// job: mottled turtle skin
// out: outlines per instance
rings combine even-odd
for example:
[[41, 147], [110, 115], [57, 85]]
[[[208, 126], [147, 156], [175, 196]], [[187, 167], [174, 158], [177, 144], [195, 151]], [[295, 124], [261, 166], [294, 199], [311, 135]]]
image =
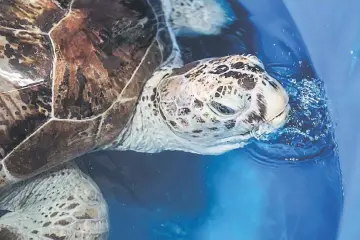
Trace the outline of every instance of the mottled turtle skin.
[[134, 108], [145, 82], [164, 59], [164, 51], [157, 38], [159, 27], [154, 13], [146, 1], [137, 0], [1, 0], [0, 5], [0, 167], [0, 186], [32, 176], [111, 142], [118, 136], [132, 115]]

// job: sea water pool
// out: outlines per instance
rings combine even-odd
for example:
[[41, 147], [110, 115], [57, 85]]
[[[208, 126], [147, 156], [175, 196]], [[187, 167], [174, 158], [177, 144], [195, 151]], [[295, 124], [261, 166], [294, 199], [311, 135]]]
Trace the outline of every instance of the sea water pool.
[[[331, 101], [320, 102], [327, 106], [318, 111], [324, 113], [315, 117], [321, 125], [321, 117], [330, 119], [339, 125], [328, 127], [335, 130], [335, 139], [339, 146], [340, 158], [333, 138], [317, 142], [307, 151], [295, 153], [305, 161], [297, 162], [282, 161], [289, 148], [272, 151], [261, 145], [252, 148], [236, 150], [224, 155], [213, 157], [171, 152], [158, 154], [118, 153], [97, 153], [84, 159], [84, 167], [99, 185], [108, 201], [111, 222], [110, 239], [140, 240], [147, 239], [232, 240], [327, 239], [336, 239], [340, 231], [340, 239], [356, 239], [356, 228], [352, 227], [350, 219], [354, 219], [354, 215], [347, 217], [355, 208], [355, 200], [343, 195], [343, 182], [351, 197], [357, 196], [351, 181], [355, 170], [350, 171], [355, 164], [355, 147], [357, 136], [354, 132], [347, 130], [350, 124], [355, 124], [347, 107], [350, 101], [355, 112], [357, 99], [350, 97], [356, 95], [356, 82], [351, 89], [339, 83], [342, 76], [354, 77], [359, 71], [359, 65], [354, 59], [358, 50], [352, 41], [335, 37], [339, 35], [356, 37], [355, 33], [345, 31], [334, 33], [336, 28], [340, 31], [339, 22], [344, 21], [346, 12], [351, 10], [350, 5], [334, 8], [336, 1], [324, 3], [304, 2], [300, 5], [294, 1], [241, 1], [242, 5], [236, 5], [234, 14], [241, 14], [236, 23], [220, 36], [200, 36], [182, 37], [179, 41], [184, 47], [184, 58], [188, 61], [206, 56], [214, 56], [239, 52], [256, 51], [266, 65], [273, 67], [273, 73], [282, 76], [297, 75], [300, 80], [306, 75], [321, 79], [322, 84], [301, 86], [303, 94], [295, 95], [303, 97], [306, 103], [324, 100], [313, 94], [317, 85], [320, 89], [319, 95], [323, 94], [325, 90]], [[296, 143], [306, 143], [306, 139], [294, 134], [291, 139]], [[337, 93], [353, 90], [345, 99]], [[326, 18], [326, 13], [335, 9], [338, 13]], [[242, 35], [234, 34], [234, 29], [243, 29]], [[349, 17], [348, 28], [356, 19]], [[336, 56], [341, 56], [345, 61], [340, 64]], [[343, 203], [345, 199], [343, 222], [341, 225]], [[318, 133], [315, 131], [306, 134], [316, 137]], [[332, 56], [324, 59], [332, 49]], [[331, 48], [337, 43], [345, 45]], [[338, 75], [330, 74], [337, 69]], [[287, 138], [279, 138], [284, 142]], [[347, 144], [353, 148], [346, 148]], [[353, 204], [349, 207], [348, 202]]]

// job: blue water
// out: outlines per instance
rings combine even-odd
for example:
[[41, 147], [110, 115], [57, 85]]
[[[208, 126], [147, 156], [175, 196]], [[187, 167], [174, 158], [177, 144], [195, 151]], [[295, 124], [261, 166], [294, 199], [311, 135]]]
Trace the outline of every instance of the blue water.
[[84, 167], [99, 185], [109, 203], [111, 229], [110, 240], [163, 240], [167, 239], [206, 240], [299, 240], [336, 239], [343, 203], [341, 178], [337, 149], [327, 103], [324, 84], [315, 71], [303, 40], [286, 8], [280, 0], [241, 1], [243, 2], [228, 1], [234, 15], [234, 22], [226, 28], [220, 36], [185, 36], [178, 39], [185, 62], [208, 57], [239, 53], [253, 53], [260, 57], [268, 71], [282, 83], [290, 94], [291, 118], [282, 130], [254, 142], [245, 148], [219, 156], [203, 156], [177, 152], [167, 152], [159, 154], [142, 154], [130, 152], [120, 153], [115, 152], [101, 153], [85, 156], [83, 161]]
[[[359, 184], [360, 171], [359, 156], [360, 132], [356, 130], [358, 127], [360, 113], [359, 109], [360, 99], [358, 96], [360, 91], [360, 16], [360, 2], [356, 0], [347, 0], [345, 5], [344, 1], [332, 0], [327, 5], [320, 1], [303, 0], [305, 1], [287, 1], [287, 6], [293, 14], [294, 19], [298, 22], [298, 26], [306, 42], [319, 75], [325, 80], [326, 84], [325, 86], [331, 102], [331, 113], [336, 124], [336, 137], [339, 147], [340, 162], [342, 171], [344, 194], [344, 206], [338, 240], [355, 240], [360, 239], [360, 229], [358, 225], [360, 214], [360, 204], [359, 206], [360, 192]], [[303, 18], [303, 12], [307, 12], [307, 17]]]

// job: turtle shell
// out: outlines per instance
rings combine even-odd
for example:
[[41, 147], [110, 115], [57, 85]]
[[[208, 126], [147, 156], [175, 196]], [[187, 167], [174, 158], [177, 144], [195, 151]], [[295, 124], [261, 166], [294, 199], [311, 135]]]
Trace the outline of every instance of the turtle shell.
[[118, 136], [131, 117], [136, 103], [144, 84], [161, 62], [163, 57], [157, 36], [158, 32], [158, 23], [152, 7], [144, 0], [1, 0], [0, 5], [0, 171], [0, 183], [6, 184], [8, 178], [14, 180], [23, 179], [48, 169], [110, 142]]

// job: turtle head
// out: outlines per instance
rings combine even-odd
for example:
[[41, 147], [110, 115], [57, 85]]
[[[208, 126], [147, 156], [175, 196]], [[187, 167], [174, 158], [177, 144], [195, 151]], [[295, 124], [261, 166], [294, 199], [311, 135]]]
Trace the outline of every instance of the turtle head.
[[255, 56], [234, 55], [218, 58], [207, 59], [191, 63], [173, 70], [172, 74], [162, 79], [157, 86], [155, 101], [163, 121], [177, 136], [195, 152], [203, 154], [219, 154], [243, 146], [252, 137], [271, 132], [280, 127], [285, 123], [289, 111], [287, 94], [283, 87], [265, 71], [262, 62]]

